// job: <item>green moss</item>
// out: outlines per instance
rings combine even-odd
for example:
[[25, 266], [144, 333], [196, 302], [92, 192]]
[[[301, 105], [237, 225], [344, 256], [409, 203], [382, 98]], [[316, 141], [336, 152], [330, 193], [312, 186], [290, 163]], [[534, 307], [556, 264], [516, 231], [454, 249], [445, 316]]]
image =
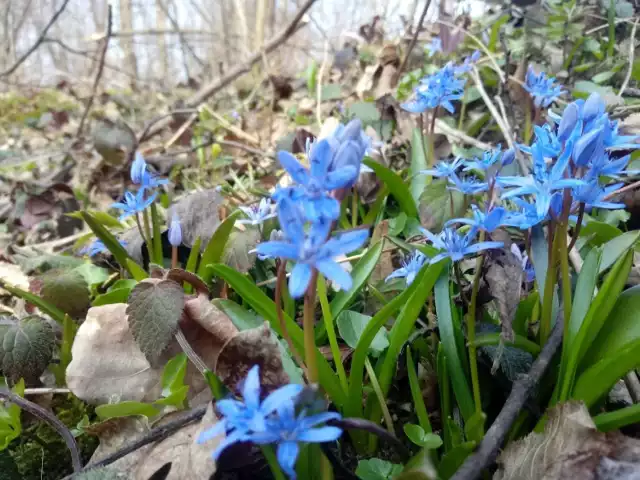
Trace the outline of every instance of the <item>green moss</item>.
[[[27, 426], [24, 412], [23, 415], [23, 434], [12, 443], [7, 451], [12, 459], [19, 474], [19, 478], [26, 480], [57, 480], [73, 472], [72, 471], [70, 454], [64, 441], [57, 432], [47, 424], [38, 420]], [[93, 416], [93, 408], [71, 395], [67, 396], [54, 396], [52, 408], [57, 417], [70, 429], [75, 427], [85, 415]], [[99, 443], [96, 437], [81, 435], [76, 438], [84, 464], [88, 461]], [[0, 457], [0, 465], [3, 465], [2, 457]], [[0, 480], [5, 478], [0, 475]]]
[[55, 90], [42, 90], [34, 95], [27, 96], [11, 93], [0, 95], [0, 112], [2, 112], [2, 117], [0, 123], [5, 125], [18, 124], [24, 124], [29, 121], [37, 121], [43, 113], [51, 111], [66, 111], [70, 112], [78, 109], [78, 104], [74, 102], [67, 96]]

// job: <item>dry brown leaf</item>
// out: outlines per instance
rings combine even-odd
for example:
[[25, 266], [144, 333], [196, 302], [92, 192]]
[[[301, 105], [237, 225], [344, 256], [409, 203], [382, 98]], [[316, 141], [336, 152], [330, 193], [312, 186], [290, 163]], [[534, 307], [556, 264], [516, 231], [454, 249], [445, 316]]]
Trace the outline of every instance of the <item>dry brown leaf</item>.
[[356, 85], [355, 92], [360, 99], [364, 99], [366, 95], [374, 89], [375, 82], [381, 71], [382, 67], [378, 62], [374, 65], [370, 65], [365, 68], [364, 72]]
[[[224, 437], [222, 435], [202, 444], [197, 444], [197, 439], [203, 431], [212, 427], [217, 421], [211, 402], [204, 416], [199, 424], [187, 425], [169, 437], [159, 442], [147, 445], [116, 461], [109, 467], [122, 473], [132, 480], [148, 480], [156, 472], [168, 463], [172, 463], [168, 474], [165, 478], [169, 480], [208, 480], [216, 472], [216, 465], [211, 457], [211, 453]], [[146, 421], [138, 417], [129, 417], [121, 420], [116, 425], [120, 428], [107, 430], [100, 433], [100, 444], [90, 462], [98, 461], [123, 447], [124, 445], [140, 438], [149, 431]]]
[[137, 345], [129, 329], [126, 313], [127, 304], [120, 303], [90, 308], [84, 322], [79, 328], [72, 347], [72, 360], [65, 371], [68, 388], [79, 398], [91, 404], [101, 404], [117, 401], [144, 401], [157, 399], [161, 390], [160, 382], [162, 369], [153, 369]]
[[569, 479], [592, 480], [602, 480], [606, 479], [629, 480], [640, 478], [640, 440], [625, 436], [618, 432], [598, 432], [585, 406], [580, 402], [571, 402], [559, 405], [549, 412], [549, 419], [543, 434], [532, 433], [523, 439], [509, 445], [498, 459], [499, 469], [494, 476], [494, 480], [559, 480]]
[[269, 391], [289, 382], [289, 377], [284, 371], [278, 341], [271, 331], [266, 321], [264, 326], [243, 331], [231, 339], [223, 348], [219, 356], [214, 370], [224, 384], [232, 388], [237, 388], [241, 380], [245, 378], [250, 368], [255, 365], [260, 365], [261, 384], [265, 389], [265, 391]]
[[[18, 265], [2, 261], [0, 263], [0, 281], [5, 282], [9, 285], [17, 287], [28, 291], [30, 286], [29, 279]], [[7, 291], [0, 288], [0, 295], [8, 295]]]
[[181, 223], [183, 244], [191, 248], [198, 236], [201, 240], [201, 251], [205, 249], [211, 237], [216, 230], [220, 222], [218, 210], [223, 204], [223, 197], [214, 189], [210, 189], [192, 193], [182, 198], [169, 209], [167, 218], [173, 218], [174, 214], [179, 218]]

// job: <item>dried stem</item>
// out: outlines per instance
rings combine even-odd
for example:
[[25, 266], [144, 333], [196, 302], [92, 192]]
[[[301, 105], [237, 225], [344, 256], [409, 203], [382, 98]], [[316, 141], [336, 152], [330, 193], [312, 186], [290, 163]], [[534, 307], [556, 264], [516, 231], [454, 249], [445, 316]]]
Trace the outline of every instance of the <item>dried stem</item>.
[[407, 64], [411, 53], [417, 42], [422, 26], [431, 3], [431, 0], [427, 0], [425, 4], [424, 8], [422, 12], [410, 43], [408, 47], [405, 55], [400, 66], [397, 71], [396, 75], [396, 79], [399, 79]]

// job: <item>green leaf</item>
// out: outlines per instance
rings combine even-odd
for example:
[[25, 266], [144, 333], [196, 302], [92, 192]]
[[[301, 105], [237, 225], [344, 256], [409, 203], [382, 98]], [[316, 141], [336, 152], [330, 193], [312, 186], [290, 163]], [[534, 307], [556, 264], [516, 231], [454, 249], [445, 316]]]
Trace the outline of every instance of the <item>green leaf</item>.
[[507, 14], [508, 15], [503, 15], [492, 25], [491, 30], [488, 48], [491, 52], [497, 52], [497, 46], [501, 27], [508, 22], [511, 18], [511, 16]]
[[616, 72], [610, 71], [604, 71], [606, 72], [601, 72], [597, 74], [592, 77], [592, 81], [595, 83], [600, 84], [604, 83], [611, 79], [614, 75], [615, 76]]
[[407, 359], [407, 369], [410, 387], [413, 403], [413, 405], [421, 427], [426, 433], [431, 433], [432, 429], [418, 377], [412, 356], [410, 347], [408, 346], [406, 351]]
[[[344, 311], [337, 317], [336, 321], [339, 333], [342, 338], [351, 348], [355, 348], [359, 340], [371, 319], [371, 317], [354, 311]], [[378, 356], [389, 346], [389, 342], [387, 338], [387, 331], [382, 326], [377, 332], [373, 340], [370, 345], [370, 351], [374, 356]]]
[[590, 245], [600, 245], [622, 235], [622, 231], [614, 226], [593, 219], [583, 226], [580, 232], [580, 237], [588, 237]]
[[[185, 271], [196, 274], [196, 270], [197, 268], [200, 255], [201, 237], [198, 236], [195, 240], [193, 245], [190, 251], [188, 259], [185, 267]], [[189, 294], [193, 292], [193, 287], [189, 284], [185, 282], [184, 287], [185, 293]]]
[[452, 477], [464, 462], [468, 456], [472, 453], [477, 443], [472, 441], [468, 442], [462, 443], [454, 448], [443, 456], [438, 469], [439, 478], [443, 480], [447, 480]]
[[419, 172], [428, 168], [427, 156], [424, 147], [423, 137], [419, 128], [414, 128], [413, 130], [411, 144], [411, 160], [410, 173], [411, 175], [410, 190], [415, 203], [419, 201], [421, 195], [425, 188], [427, 179], [426, 175], [419, 174]]
[[566, 336], [563, 340], [563, 347], [569, 351], [572, 343], [580, 329], [593, 299], [594, 293], [598, 278], [598, 273], [603, 251], [594, 247], [588, 254], [578, 277], [574, 295], [570, 321], [566, 332]]
[[599, 431], [605, 432], [610, 431], [617, 430], [625, 426], [640, 424], [640, 404], [636, 404], [614, 411], [600, 414], [592, 418]]
[[106, 247], [112, 254], [118, 263], [125, 268], [126, 268], [129, 273], [132, 273], [127, 263], [127, 259], [134, 263], [135, 263], [128, 255], [125, 249], [118, 241], [93, 215], [86, 211], [82, 211], [81, 215], [83, 219], [96, 236], [103, 242]]
[[213, 264], [220, 262], [223, 257], [225, 248], [234, 226], [237, 218], [243, 212], [236, 210], [221, 223], [214, 232], [201, 257], [200, 263], [197, 274], [206, 284], [210, 283], [213, 273], [208, 267]]
[[381, 120], [381, 116], [379, 111], [374, 102], [355, 102], [348, 107], [348, 117], [354, 117], [360, 119], [365, 126], [370, 124]]
[[149, 276], [145, 270], [136, 263], [130, 258], [125, 259], [125, 266], [129, 272], [136, 281], [141, 281], [145, 279]]
[[435, 302], [441, 341], [444, 348], [444, 353], [447, 363], [447, 370], [450, 377], [456, 401], [460, 408], [463, 418], [468, 422], [474, 414], [474, 406], [468, 381], [464, 373], [465, 369], [457, 347], [456, 330], [451, 309], [451, 295], [449, 285], [449, 274], [448, 269], [440, 276], [435, 285]]
[[362, 480], [391, 480], [398, 476], [403, 471], [403, 466], [398, 464], [394, 464], [378, 458], [373, 458], [365, 460], [360, 460], [355, 472], [357, 477]]
[[254, 313], [237, 304], [237, 303], [231, 300], [218, 298], [211, 301], [213, 304], [227, 315], [235, 326], [241, 331], [260, 327], [264, 322], [264, 320]]
[[537, 225], [532, 228], [531, 235], [531, 245], [532, 261], [535, 272], [535, 280], [540, 297], [540, 304], [544, 305], [544, 288], [547, 276], [549, 252], [548, 247], [548, 243], [544, 235], [544, 231], [540, 225]]
[[[13, 440], [19, 437], [22, 432], [20, 417], [20, 407], [11, 403], [9, 403], [4, 406], [0, 403], [0, 451], [5, 450]], [[19, 379], [21, 380], [11, 389], [14, 394], [24, 397], [25, 384], [23, 379]]]
[[481, 441], [484, 436], [484, 425], [486, 421], [486, 414], [483, 412], [475, 412], [471, 417], [465, 424], [464, 429], [466, 438], [477, 443]]
[[[274, 331], [282, 337], [283, 333], [277, 316], [274, 302], [248, 278], [225, 265], [218, 264], [211, 266], [211, 272], [225, 281], [260, 315], [268, 321]], [[339, 408], [345, 404], [346, 398], [345, 393], [342, 389], [336, 375], [320, 351], [316, 349], [316, 357], [318, 365], [320, 384]], [[283, 312], [286, 328], [295, 346], [302, 355], [304, 352], [303, 330], [287, 315]]]
[[42, 275], [42, 288], [40, 293], [42, 298], [73, 318], [77, 318], [85, 313], [90, 304], [90, 294], [88, 286], [84, 276], [78, 270], [52, 270]]
[[139, 347], [152, 366], [157, 364], [161, 354], [171, 341], [176, 330], [184, 308], [184, 293], [181, 285], [173, 281], [167, 280], [153, 281], [147, 280], [139, 283], [131, 292], [128, 306], [126, 311], [131, 332]]
[[413, 443], [421, 447], [431, 449], [438, 449], [442, 444], [442, 440], [438, 435], [425, 432], [421, 426], [413, 424], [405, 424], [403, 428], [404, 432]]
[[626, 253], [628, 249], [636, 245], [636, 244], [640, 238], [640, 231], [631, 231], [623, 234], [605, 243], [602, 247], [603, 253], [599, 270], [599, 274], [605, 271], [619, 259], [619, 257]]
[[313, 58], [310, 64], [305, 71], [305, 77], [306, 79], [308, 92], [312, 95], [316, 93], [317, 78], [318, 68], [318, 63]]
[[162, 265], [163, 261], [162, 240], [161, 233], [161, 224], [156, 203], [152, 203], [150, 207], [151, 217], [152, 242], [152, 246], [154, 257], [153, 262], [157, 264]]
[[427, 186], [420, 198], [419, 203], [419, 209], [420, 219], [425, 228], [432, 231], [437, 232], [441, 231], [446, 221], [458, 217], [464, 216], [465, 211], [464, 196], [461, 192], [447, 189], [447, 180], [436, 180]]
[[[323, 84], [321, 90], [321, 94], [320, 96], [321, 102], [341, 99], [343, 95], [342, 93], [341, 84]], [[313, 94], [315, 98], [315, 90]]]
[[619, 348], [614, 351], [607, 351], [608, 355], [595, 363], [578, 376], [571, 398], [583, 401], [588, 408], [592, 407], [598, 400], [605, 396], [624, 375], [640, 366], [640, 357], [638, 353], [640, 350], [640, 338], [636, 337], [633, 341], [627, 342], [624, 346]]
[[563, 362], [566, 357], [566, 367], [562, 368], [563, 376], [559, 400], [563, 401], [569, 398], [578, 368], [583, 359], [604, 325], [620, 293], [624, 287], [630, 271], [633, 257], [633, 251], [629, 250], [626, 255], [619, 259], [605, 279], [600, 290], [591, 303], [578, 332], [571, 342], [571, 349], [567, 351], [567, 355], [563, 357]]
[[129, 297], [132, 288], [120, 288], [118, 289], [111, 289], [106, 293], [96, 296], [92, 303], [93, 307], [118, 303], [126, 303]]
[[81, 274], [84, 278], [86, 282], [89, 286], [97, 284], [101, 284], [106, 281], [109, 276], [109, 272], [105, 269], [92, 264], [93, 263], [84, 263], [84, 264], [74, 268], [73, 270]]
[[[124, 225], [116, 218], [106, 212], [98, 210], [87, 210], [88, 213], [99, 223], [103, 225], [108, 228], [124, 229]], [[82, 211], [77, 211], [75, 212], [65, 214], [72, 218], [83, 220]]]
[[51, 325], [41, 318], [36, 316], [30, 316], [22, 319], [16, 324], [12, 326], [5, 332], [0, 345], [0, 368], [3, 374], [14, 383], [23, 378], [29, 382], [37, 380], [51, 362], [55, 345], [55, 336]]
[[400, 176], [388, 168], [370, 159], [365, 159], [364, 164], [371, 168], [382, 182], [385, 184], [404, 212], [410, 217], [418, 218], [418, 212], [416, 204], [406, 183]]
[[377, 265], [383, 249], [383, 241], [379, 241], [370, 247], [361, 259], [357, 262], [352, 271], [351, 276], [353, 281], [352, 288], [347, 291], [342, 290], [336, 294], [330, 304], [332, 316], [335, 319], [346, 308], [351, 304], [365, 284]]
[[163, 370], [161, 383], [163, 388], [162, 393], [163, 398], [155, 402], [157, 404], [174, 406], [178, 408], [184, 408], [189, 388], [184, 381], [186, 373], [187, 363], [188, 359], [185, 353], [181, 353], [168, 361]]
[[124, 401], [114, 404], [108, 404], [100, 405], [95, 408], [95, 412], [100, 419], [105, 420], [113, 418], [141, 415], [149, 417], [153, 417], [161, 411], [150, 404], [134, 401]]
[[43, 312], [52, 317], [56, 321], [61, 324], [64, 323], [65, 313], [50, 303], [31, 293], [5, 283], [0, 280], [0, 286], [11, 294], [16, 296], [39, 308]]

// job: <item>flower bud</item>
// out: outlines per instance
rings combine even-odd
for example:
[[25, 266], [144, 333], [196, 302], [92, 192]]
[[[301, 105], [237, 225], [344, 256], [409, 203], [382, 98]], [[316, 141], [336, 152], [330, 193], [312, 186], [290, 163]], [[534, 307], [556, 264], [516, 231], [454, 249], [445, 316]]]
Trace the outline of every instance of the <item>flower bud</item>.
[[592, 158], [600, 152], [603, 148], [603, 135], [604, 131], [602, 127], [591, 131], [584, 135], [576, 141], [573, 151], [573, 158], [575, 165], [580, 167], [588, 165]]
[[575, 102], [569, 104], [565, 109], [562, 116], [560, 123], [558, 127], [557, 136], [559, 141], [564, 142], [569, 139], [577, 123], [579, 114], [579, 110], [578, 106]]
[[182, 233], [180, 221], [177, 215], [174, 215], [171, 221], [169, 231], [169, 242], [175, 249], [182, 244]]
[[141, 184], [146, 171], [147, 165], [143, 157], [140, 152], [136, 151], [134, 159], [132, 163], [130, 171], [130, 175], [131, 179], [134, 184]]

